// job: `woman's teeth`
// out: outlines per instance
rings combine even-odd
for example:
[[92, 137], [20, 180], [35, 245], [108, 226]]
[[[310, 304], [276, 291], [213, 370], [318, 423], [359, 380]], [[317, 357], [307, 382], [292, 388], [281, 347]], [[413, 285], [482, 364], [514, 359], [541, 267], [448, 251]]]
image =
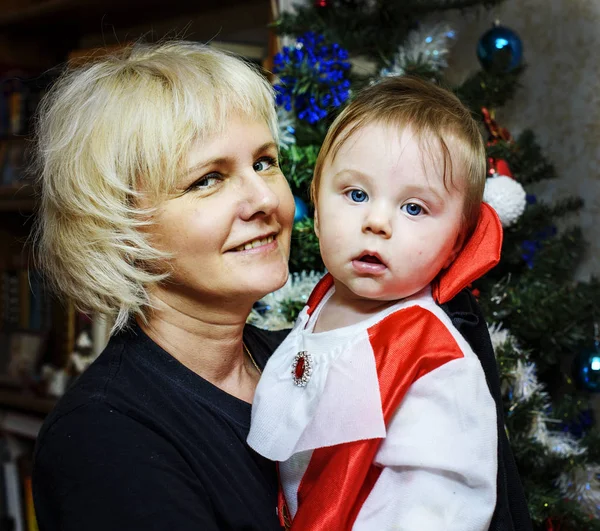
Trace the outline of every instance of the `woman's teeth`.
[[271, 243], [274, 239], [273, 235], [266, 238], [254, 240], [245, 244], [241, 245], [233, 250], [235, 251], [240, 251], [247, 250]]

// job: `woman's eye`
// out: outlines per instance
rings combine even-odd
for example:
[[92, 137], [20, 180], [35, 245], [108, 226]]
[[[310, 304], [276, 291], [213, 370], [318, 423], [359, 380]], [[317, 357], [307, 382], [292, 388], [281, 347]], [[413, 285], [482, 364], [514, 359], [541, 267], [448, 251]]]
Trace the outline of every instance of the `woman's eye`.
[[355, 190], [350, 190], [347, 194], [351, 200], [357, 203], [361, 203], [367, 201], [368, 197], [368, 195], [363, 190], [357, 189], [353, 189]]
[[263, 157], [254, 163], [253, 168], [255, 172], [262, 172], [267, 170], [274, 166], [277, 166], [277, 160], [272, 157]]
[[402, 206], [402, 210], [406, 212], [408, 214], [412, 216], [417, 216], [422, 213], [423, 213], [423, 206], [422, 208], [419, 204], [413, 203], [409, 203]]
[[213, 174], [209, 174], [203, 177], [194, 183], [191, 187], [198, 189], [204, 189], [209, 188], [213, 186], [222, 180], [222, 175], [214, 173]]

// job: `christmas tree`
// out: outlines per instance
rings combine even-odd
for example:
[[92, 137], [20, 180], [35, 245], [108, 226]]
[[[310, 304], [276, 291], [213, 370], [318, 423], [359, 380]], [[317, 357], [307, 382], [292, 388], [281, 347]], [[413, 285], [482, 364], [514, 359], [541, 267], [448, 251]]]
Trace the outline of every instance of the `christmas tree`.
[[599, 281], [575, 282], [571, 276], [582, 256], [586, 245], [579, 227], [557, 228], [558, 221], [582, 207], [582, 199], [574, 197], [549, 205], [526, 191], [535, 183], [556, 177], [554, 168], [538, 146], [533, 132], [526, 130], [515, 137], [495, 121], [495, 111], [514, 96], [525, 65], [520, 38], [513, 30], [497, 23], [479, 39], [477, 53], [482, 68], [459, 86], [449, 87], [443, 77], [455, 35], [449, 25], [421, 23], [430, 13], [495, 5], [502, 0], [313, 0], [297, 3], [293, 12], [282, 14], [274, 26], [285, 44], [273, 60], [282, 145], [281, 162], [296, 199], [296, 214], [290, 264], [292, 275], [286, 286], [258, 303], [251, 317], [256, 324], [269, 328], [290, 327], [314, 285], [324, 273], [314, 229], [308, 190], [315, 160], [328, 126], [356, 90], [384, 76], [421, 75], [453, 90], [481, 122], [481, 129], [488, 146], [488, 176], [484, 200], [495, 208], [505, 229], [501, 263], [472, 287], [489, 323], [503, 388], [506, 427], [523, 483], [535, 530], [572, 531], [600, 530], [600, 444], [590, 403], [591, 393], [600, 390], [600, 352], [596, 320], [600, 290]]

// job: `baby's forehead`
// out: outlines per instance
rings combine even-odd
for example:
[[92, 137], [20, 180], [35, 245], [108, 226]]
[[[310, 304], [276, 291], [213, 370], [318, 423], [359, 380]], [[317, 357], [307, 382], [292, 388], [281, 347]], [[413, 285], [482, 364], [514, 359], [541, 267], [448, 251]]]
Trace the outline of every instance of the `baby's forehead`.
[[445, 152], [453, 150], [456, 146], [456, 137], [450, 132], [439, 131], [416, 126], [407, 120], [401, 121], [368, 120], [350, 124], [337, 135], [325, 159], [327, 163], [332, 164], [340, 153], [346, 154], [356, 147], [359, 142], [369, 142], [372, 135], [383, 132], [384, 142], [372, 142], [369, 148], [374, 155], [395, 147], [401, 143], [405, 149], [417, 149], [423, 158], [436, 159], [445, 156]]
[[[441, 182], [445, 188], [452, 187], [460, 187], [464, 176], [468, 169], [467, 150], [463, 142], [450, 131], [441, 132], [415, 127], [410, 123], [375, 120], [351, 124], [342, 131], [335, 140], [324, 161], [324, 168], [342, 170], [347, 158], [354, 159], [358, 150], [368, 158], [380, 160], [390, 153], [394, 153], [394, 165], [400, 161], [405, 155], [423, 168], [423, 172], [432, 185]], [[375, 137], [379, 137], [379, 141], [373, 141]]]

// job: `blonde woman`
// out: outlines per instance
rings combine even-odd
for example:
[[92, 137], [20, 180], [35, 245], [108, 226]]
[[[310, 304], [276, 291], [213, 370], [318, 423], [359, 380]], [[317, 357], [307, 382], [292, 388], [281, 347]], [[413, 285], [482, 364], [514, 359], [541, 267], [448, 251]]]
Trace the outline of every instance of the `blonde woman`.
[[37, 150], [42, 193], [37, 239], [39, 257], [54, 288], [83, 308], [115, 316], [116, 323], [109, 345], [94, 364], [78, 379], [46, 420], [38, 438], [33, 478], [35, 506], [41, 531], [260, 530], [278, 529], [276, 471], [273, 464], [254, 453], [246, 444], [253, 396], [262, 367], [284, 335], [262, 331], [244, 324], [254, 302], [285, 283], [294, 204], [287, 182], [279, 169], [276, 124], [271, 88], [261, 75], [239, 59], [196, 43], [178, 42], [134, 46], [62, 76], [42, 104], [38, 122]]

